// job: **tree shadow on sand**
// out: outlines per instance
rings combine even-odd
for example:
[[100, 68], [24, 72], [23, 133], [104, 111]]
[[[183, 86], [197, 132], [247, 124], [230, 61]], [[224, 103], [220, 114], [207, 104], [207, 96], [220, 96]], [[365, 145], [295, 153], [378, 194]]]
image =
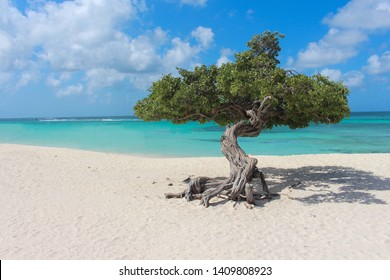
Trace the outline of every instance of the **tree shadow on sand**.
[[[377, 176], [372, 173], [348, 167], [338, 166], [307, 166], [294, 169], [270, 168], [265, 168], [261, 171], [266, 175], [266, 179], [271, 193], [277, 194], [286, 193], [285, 189], [289, 189], [289, 194], [299, 191], [304, 193], [303, 197], [294, 197], [293, 199], [308, 204], [316, 204], [326, 202], [342, 203], [377, 204], [387, 204], [387, 202], [376, 197], [371, 191], [390, 191], [390, 178], [384, 178]], [[261, 192], [261, 182], [253, 182], [257, 192]]]

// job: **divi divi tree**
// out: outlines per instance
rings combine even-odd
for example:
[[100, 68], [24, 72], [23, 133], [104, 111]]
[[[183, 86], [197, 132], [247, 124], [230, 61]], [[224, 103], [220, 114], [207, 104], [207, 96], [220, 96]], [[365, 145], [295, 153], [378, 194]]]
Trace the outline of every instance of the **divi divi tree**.
[[340, 82], [334, 82], [319, 74], [309, 76], [279, 67], [278, 55], [280, 51], [279, 39], [284, 37], [277, 32], [266, 32], [256, 35], [247, 43], [248, 49], [235, 55], [235, 61], [217, 66], [197, 66], [193, 71], [178, 69], [179, 76], [168, 74], [152, 84], [149, 90], [151, 94], [137, 103], [134, 108], [135, 114], [145, 121], [167, 120], [177, 124], [193, 121], [204, 123], [211, 121], [227, 127], [220, 140], [222, 152], [230, 163], [230, 174], [226, 179], [203, 177], [188, 180], [189, 185], [188, 189], [178, 194], [166, 194], [166, 198], [177, 197], [184, 197], [188, 200], [198, 198], [205, 207], [209, 206], [210, 199], [222, 193], [227, 199], [236, 200], [244, 197], [249, 204], [255, 203], [252, 179], [260, 178], [264, 192], [269, 193], [263, 174], [257, 167], [257, 159], [248, 156], [238, 144], [237, 137], [257, 137], [263, 130], [284, 125], [294, 129], [307, 127], [312, 123], [336, 124], [349, 115], [349, 108], [347, 99], [348, 89]]

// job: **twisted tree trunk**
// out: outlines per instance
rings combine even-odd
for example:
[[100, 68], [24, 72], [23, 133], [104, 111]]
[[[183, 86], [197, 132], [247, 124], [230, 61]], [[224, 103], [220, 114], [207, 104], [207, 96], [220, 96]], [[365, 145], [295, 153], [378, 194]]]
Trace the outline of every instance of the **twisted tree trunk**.
[[206, 177], [200, 177], [193, 179], [189, 179], [186, 181], [189, 185], [188, 189], [180, 193], [175, 194], [171, 193], [165, 194], [166, 198], [180, 198], [184, 197], [189, 201], [193, 199], [201, 199], [201, 204], [208, 208], [210, 199], [220, 194], [226, 194], [228, 199], [232, 200], [236, 200], [244, 196], [248, 204], [253, 205], [255, 201], [252, 182], [253, 178], [260, 178], [263, 189], [266, 193], [267, 198], [270, 198], [268, 187], [265, 181], [263, 173], [256, 167], [257, 160], [247, 155], [238, 144], [237, 137], [255, 137], [259, 135], [265, 122], [261, 117], [263, 112], [263, 104], [269, 98], [266, 98], [257, 109], [255, 108], [246, 112], [249, 119], [245, 121], [241, 121], [231, 126], [228, 126], [221, 138], [221, 150], [230, 164], [230, 173], [228, 178], [224, 180]]

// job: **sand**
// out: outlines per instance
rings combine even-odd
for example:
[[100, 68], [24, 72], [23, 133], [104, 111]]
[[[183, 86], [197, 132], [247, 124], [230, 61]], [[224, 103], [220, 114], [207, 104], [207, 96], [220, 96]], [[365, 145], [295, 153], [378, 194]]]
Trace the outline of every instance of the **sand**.
[[[258, 157], [260, 166], [265, 174], [271, 190], [281, 196], [269, 201], [257, 201], [254, 209], [248, 210], [243, 203], [213, 199], [209, 208], [198, 206], [199, 201], [188, 202], [183, 199], [165, 200], [164, 192], [179, 192], [186, 187], [182, 180], [190, 175], [223, 176], [228, 175], [228, 164], [225, 158], [156, 158], [82, 151], [69, 149], [0, 144], [0, 259], [207, 259], [385, 259], [390, 259], [390, 154], [346, 154], [290, 156], [277, 157], [267, 156]], [[300, 182], [298, 186], [290, 187]]]

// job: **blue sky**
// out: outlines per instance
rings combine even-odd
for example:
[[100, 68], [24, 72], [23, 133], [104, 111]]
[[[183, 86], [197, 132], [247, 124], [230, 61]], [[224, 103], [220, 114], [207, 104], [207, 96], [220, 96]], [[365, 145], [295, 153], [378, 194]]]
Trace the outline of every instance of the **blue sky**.
[[282, 68], [295, 70], [309, 75], [321, 73], [336, 81], [341, 81], [350, 88], [349, 102], [352, 111], [390, 111], [390, 0], [358, 0], [296, 1], [231, 0], [77, 0], [73, 1], [15, 0], [0, 0], [0, 118], [31, 117], [131, 115], [134, 103], [148, 94], [147, 88], [163, 74], [176, 72], [176, 67], [191, 68], [200, 64], [219, 64], [234, 60], [234, 53], [246, 49], [246, 43], [253, 35], [268, 30], [281, 32], [287, 36], [281, 42], [282, 50], [280, 58]]

